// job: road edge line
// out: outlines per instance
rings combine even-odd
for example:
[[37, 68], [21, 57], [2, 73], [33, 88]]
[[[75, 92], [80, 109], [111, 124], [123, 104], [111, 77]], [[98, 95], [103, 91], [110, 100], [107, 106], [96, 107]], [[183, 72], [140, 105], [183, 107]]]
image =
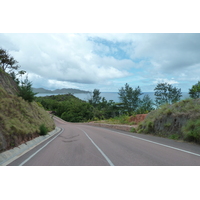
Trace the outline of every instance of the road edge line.
[[[59, 132], [63, 130], [59, 127], [56, 127], [52, 132], [56, 131], [56, 132], [51, 135], [51, 132], [46, 135], [47, 136], [40, 136], [32, 140], [38, 139], [40, 137], [47, 137], [43, 140], [42, 140], [38, 143], [32, 146], [31, 146], [27, 149], [25, 149], [21, 154], [20, 152], [13, 156], [7, 159], [6, 159], [0, 163], [0, 166], [6, 166], [17, 159], [25, 154], [29, 151], [31, 150], [42, 143], [51, 138], [55, 135], [59, 133]], [[31, 140], [29, 141], [28, 141], [26, 145], [29, 145], [30, 141], [31, 142], [33, 141]], [[17, 147], [14, 148], [19, 148], [19, 150], [21, 145]], [[5, 151], [6, 152], [2, 152], [2, 154], [7, 152]], [[23, 145], [25, 144], [22, 144], [22, 146]], [[12, 148], [11, 150], [13, 150]], [[8, 151], [10, 151], [9, 149]], [[56, 130], [57, 128], [57, 131]]]
[[141, 140], [151, 143], [152, 143], [162, 146], [176, 150], [184, 152], [190, 154], [200, 157], [200, 154], [195, 153], [185, 150], [181, 149], [171, 146], [160, 143], [145, 139], [139, 137], [126, 134], [122, 133], [121, 133], [117, 131], [109, 130], [115, 133], [127, 136]]
[[63, 133], [64, 129], [62, 127], [60, 132], [61, 133], [59, 133], [55, 136], [48, 142], [34, 153], [30, 156], [24, 161], [20, 164], [17, 166], [22, 166], [27, 162], [38, 153], [50, 143], [62, 133]]

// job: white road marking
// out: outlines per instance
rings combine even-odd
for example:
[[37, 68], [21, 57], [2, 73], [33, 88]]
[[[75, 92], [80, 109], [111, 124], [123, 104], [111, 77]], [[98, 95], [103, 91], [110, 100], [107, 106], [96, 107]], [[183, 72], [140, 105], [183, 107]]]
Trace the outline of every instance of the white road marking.
[[85, 131], [79, 128], [77, 129], [79, 129], [83, 132], [85, 133], [85, 134], [90, 140], [99, 151], [104, 157], [106, 159], [110, 166], [114, 166], [114, 165], [111, 161], [104, 153], [96, 144], [88, 135]]
[[64, 130], [63, 128], [62, 130], [59, 134], [54, 137], [47, 143], [33, 154], [20, 164], [19, 166], [22, 166], [27, 162], [38, 153], [51, 142], [61, 134]]
[[190, 154], [197, 156], [199, 156], [200, 158], [200, 154], [198, 154], [188, 151], [174, 147], [170, 146], [160, 143], [149, 140], [134, 136], [122, 133], [115, 131], [109, 130], [112, 132], [127, 136], [137, 139], [145, 141], [151, 143], [155, 144], [169, 148], [180, 151]]

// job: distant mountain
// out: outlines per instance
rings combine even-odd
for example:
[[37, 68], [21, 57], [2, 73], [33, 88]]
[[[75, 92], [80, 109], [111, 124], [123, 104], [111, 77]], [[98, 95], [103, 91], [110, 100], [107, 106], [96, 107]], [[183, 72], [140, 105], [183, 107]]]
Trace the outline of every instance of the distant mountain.
[[78, 93], [89, 93], [91, 92], [77, 89], [68, 88], [58, 89], [51, 91], [53, 90], [49, 90], [42, 88], [32, 88], [33, 90], [33, 92], [38, 93], [42, 93], [57, 94], [65, 94], [69, 93], [73, 94]]
[[38, 93], [51, 93], [52, 91], [51, 90], [47, 90], [43, 88], [32, 88], [33, 90], [33, 92]]

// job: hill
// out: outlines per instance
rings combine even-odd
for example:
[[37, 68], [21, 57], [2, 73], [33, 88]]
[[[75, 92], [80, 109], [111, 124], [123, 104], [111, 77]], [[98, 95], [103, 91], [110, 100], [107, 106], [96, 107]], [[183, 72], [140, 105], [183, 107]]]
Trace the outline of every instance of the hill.
[[172, 139], [181, 139], [198, 143], [200, 143], [200, 99], [186, 99], [188, 100], [183, 100], [179, 102], [175, 103], [171, 105], [165, 105], [161, 106], [161, 108], [156, 110], [149, 113], [143, 122], [139, 125], [138, 130], [139, 133], [155, 134], [164, 137], [168, 137]]
[[89, 93], [91, 92], [77, 89], [68, 88], [58, 89], [51, 91], [53, 90], [49, 90], [42, 88], [33, 88], [33, 92], [38, 93], [42, 93], [57, 94], [65, 94], [72, 93], [70, 94], [81, 93]]
[[65, 94], [61, 95], [54, 95], [42, 97], [36, 97], [36, 101], [42, 104], [45, 109], [52, 111], [52, 113], [53, 113], [59, 117], [69, 122], [83, 122], [87, 121], [91, 119], [93, 115], [93, 108], [89, 103], [79, 99], [71, 94]]
[[49, 132], [55, 128], [53, 119], [50, 116], [41, 106], [35, 102], [30, 103], [21, 98], [16, 95], [18, 91], [18, 86], [8, 74], [4, 72], [0, 71], [0, 152], [4, 151], [17, 146], [40, 135], [40, 128], [43, 123]]

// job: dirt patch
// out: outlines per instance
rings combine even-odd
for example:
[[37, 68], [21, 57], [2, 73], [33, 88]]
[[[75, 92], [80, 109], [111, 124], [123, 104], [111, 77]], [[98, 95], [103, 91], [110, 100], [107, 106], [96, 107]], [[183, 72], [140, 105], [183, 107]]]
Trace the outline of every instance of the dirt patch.
[[131, 116], [129, 120], [129, 122], [135, 122], [135, 124], [139, 124], [141, 122], [146, 118], [147, 114], [139, 114], [135, 116]]

